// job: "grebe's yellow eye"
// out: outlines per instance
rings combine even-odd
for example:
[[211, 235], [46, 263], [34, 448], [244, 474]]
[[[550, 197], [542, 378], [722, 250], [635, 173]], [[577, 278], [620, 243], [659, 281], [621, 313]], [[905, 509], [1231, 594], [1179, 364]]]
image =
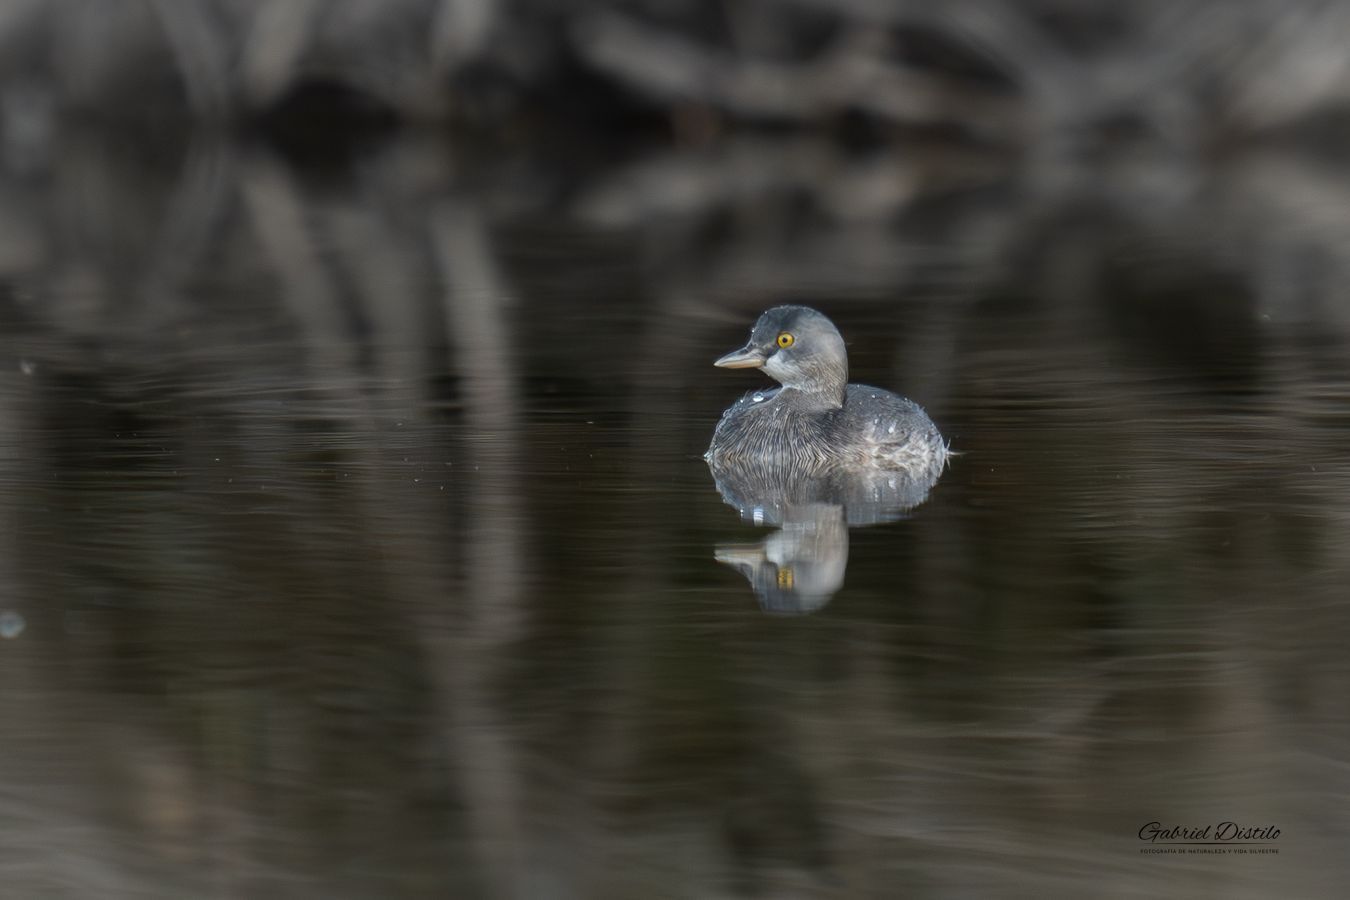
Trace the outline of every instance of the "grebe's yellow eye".
[[794, 344], [795, 340], [794, 336], [790, 333], [784, 332], [778, 335], [776, 342], [779, 347], [785, 349], [790, 347]]

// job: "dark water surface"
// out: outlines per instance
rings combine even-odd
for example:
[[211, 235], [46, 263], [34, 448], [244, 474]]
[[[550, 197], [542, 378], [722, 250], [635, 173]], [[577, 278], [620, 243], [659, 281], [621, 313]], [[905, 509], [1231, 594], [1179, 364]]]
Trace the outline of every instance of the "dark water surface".
[[[772, 198], [716, 209], [634, 212], [622, 177], [534, 207], [549, 182], [535, 171], [444, 172], [413, 156], [336, 184], [304, 185], [267, 157], [205, 153], [164, 177], [71, 162], [84, 181], [12, 179], [0, 269], [0, 710], [4, 717], [0, 844], [6, 897], [1335, 897], [1350, 877], [1344, 849], [1350, 834], [1350, 331], [1336, 266], [1301, 206], [1264, 219], [1260, 176], [1146, 216], [1020, 189], [879, 222], [780, 216]], [[923, 403], [959, 453], [920, 506], [851, 530], [837, 518], [794, 536], [724, 504], [701, 457], [720, 410], [764, 378], [710, 366], [742, 341], [759, 309], [785, 299], [821, 306], [848, 338], [854, 379], [893, 388]], [[823, 588], [800, 610], [764, 603], [725, 549], [810, 556]], [[1228, 852], [1165, 856], [1138, 835], [1149, 822], [1212, 829], [1224, 821], [1268, 830], [1262, 845], [1175, 846]]]

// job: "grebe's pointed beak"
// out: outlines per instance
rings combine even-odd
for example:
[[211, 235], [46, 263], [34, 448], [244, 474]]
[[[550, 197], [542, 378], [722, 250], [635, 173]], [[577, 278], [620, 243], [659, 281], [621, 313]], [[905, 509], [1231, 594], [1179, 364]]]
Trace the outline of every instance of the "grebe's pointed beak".
[[756, 566], [766, 561], [766, 557], [763, 544], [730, 543], [718, 545], [715, 549], [714, 558], [718, 562], [743, 571], [753, 571]]
[[725, 368], [760, 368], [764, 366], [766, 359], [762, 352], [750, 344], [738, 350], [732, 351], [713, 362], [715, 366]]

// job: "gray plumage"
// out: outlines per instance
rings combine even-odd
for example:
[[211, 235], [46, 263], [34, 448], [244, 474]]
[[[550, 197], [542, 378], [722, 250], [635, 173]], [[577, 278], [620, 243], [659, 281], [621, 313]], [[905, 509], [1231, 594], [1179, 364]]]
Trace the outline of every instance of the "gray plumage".
[[880, 388], [848, 382], [847, 353], [841, 336], [831, 321], [816, 310], [799, 306], [781, 306], [762, 313], [744, 347], [719, 359], [715, 365], [732, 368], [761, 368], [783, 387], [749, 392], [725, 411], [717, 426], [705, 459], [715, 466], [747, 462], [787, 467], [875, 466], [921, 472], [941, 472], [947, 456], [947, 446], [933, 422], [917, 403]]

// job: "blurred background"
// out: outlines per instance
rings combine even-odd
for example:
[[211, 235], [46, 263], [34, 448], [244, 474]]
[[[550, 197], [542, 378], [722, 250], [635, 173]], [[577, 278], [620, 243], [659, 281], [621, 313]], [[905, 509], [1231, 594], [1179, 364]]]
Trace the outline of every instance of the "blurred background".
[[[0, 0], [0, 715], [0, 875], [12, 897], [1334, 897], [1350, 878], [1350, 661], [1350, 302], [1350, 4], [1325, 0], [1054, 0], [643, 2], [532, 0]], [[722, 409], [764, 379], [710, 367], [778, 302], [817, 305], [847, 337], [853, 378], [914, 397], [961, 453], [926, 498], [896, 521], [835, 530], [827, 598], [794, 616], [763, 608], [743, 576], [719, 563], [718, 546], [774, 539], [723, 502], [700, 456]], [[1141, 825], [1277, 826], [1276, 855], [1144, 856]]]

